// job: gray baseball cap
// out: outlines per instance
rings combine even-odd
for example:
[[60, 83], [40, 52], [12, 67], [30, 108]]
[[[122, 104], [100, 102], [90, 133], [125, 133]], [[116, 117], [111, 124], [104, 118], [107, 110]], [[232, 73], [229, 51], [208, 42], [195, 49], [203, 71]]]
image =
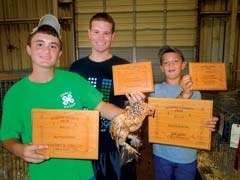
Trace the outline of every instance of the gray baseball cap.
[[37, 27], [34, 28], [31, 33], [33, 33], [37, 31], [39, 27], [43, 26], [44, 25], [48, 25], [55, 29], [57, 33], [59, 38], [61, 39], [60, 31], [60, 27], [61, 28], [58, 20], [55, 16], [50, 14], [45, 14], [47, 15], [42, 16]]

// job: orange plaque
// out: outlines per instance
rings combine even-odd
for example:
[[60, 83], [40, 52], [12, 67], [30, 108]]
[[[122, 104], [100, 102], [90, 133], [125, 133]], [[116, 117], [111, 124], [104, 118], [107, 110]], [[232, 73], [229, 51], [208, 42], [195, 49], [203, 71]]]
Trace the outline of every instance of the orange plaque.
[[227, 90], [226, 75], [226, 71], [225, 64], [223, 63], [189, 63], [189, 73], [191, 76], [193, 82], [192, 89], [193, 90]]
[[210, 150], [211, 144], [211, 131], [204, 126], [204, 121], [212, 117], [212, 110], [213, 102], [210, 100], [199, 100], [181, 99], [159, 98], [149, 97], [148, 102], [155, 107], [155, 116], [148, 119], [149, 125], [149, 142], [154, 143], [173, 145], [177, 146], [188, 147], [198, 149], [203, 149]]
[[152, 69], [152, 65], [151, 61], [147, 61], [143, 62], [140, 62], [128, 64], [116, 65], [113, 66], [113, 74], [114, 90], [114, 94], [117, 95], [123, 95], [134, 91], [149, 92], [153, 92], [154, 90], [153, 77]]
[[50, 157], [61, 158], [91, 159], [98, 159], [98, 146], [99, 124], [99, 111], [83, 110], [73, 110], [41, 109], [32, 109], [32, 140], [33, 144], [45, 144], [49, 146], [49, 148], [44, 150], [38, 150], [38, 153], [43, 154]]

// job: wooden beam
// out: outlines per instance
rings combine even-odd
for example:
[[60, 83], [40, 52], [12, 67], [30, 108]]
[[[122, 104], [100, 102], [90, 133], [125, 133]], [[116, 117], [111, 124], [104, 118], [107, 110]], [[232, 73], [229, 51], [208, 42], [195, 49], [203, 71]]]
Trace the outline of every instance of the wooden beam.
[[57, 18], [58, 16], [58, 0], [54, 0], [52, 1], [53, 5], [53, 16], [54, 14]]
[[203, 16], [205, 15], [210, 16], [226, 16], [231, 14], [231, 12], [229, 11], [213, 11], [215, 12], [211, 11], [203, 11], [205, 12], [200, 12], [200, 15]]
[[238, 5], [238, 0], [232, 0], [232, 11], [230, 19], [231, 18], [230, 38], [230, 47], [229, 51], [230, 51], [229, 63], [235, 64], [234, 63], [234, 58], [235, 46], [236, 30], [236, 25]]
[[[0, 24], [6, 24], [4, 25], [13, 24], [28, 23], [37, 23], [39, 20], [39, 18], [19, 18], [17, 19], [10, 19], [0, 20]], [[57, 19], [67, 21], [71, 21], [74, 19], [71, 17], [61, 17]]]

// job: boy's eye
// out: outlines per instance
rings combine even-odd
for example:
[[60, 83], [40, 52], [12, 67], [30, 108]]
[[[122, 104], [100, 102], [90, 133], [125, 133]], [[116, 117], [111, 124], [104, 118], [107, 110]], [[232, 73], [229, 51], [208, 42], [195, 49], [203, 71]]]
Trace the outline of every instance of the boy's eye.
[[55, 49], [59, 47], [58, 46], [54, 44], [53, 43], [50, 47]]
[[100, 33], [97, 31], [93, 31], [94, 34]]
[[111, 35], [111, 33], [110, 32], [106, 32], [103, 34], [107, 35]]
[[170, 61], [167, 60], [162, 62], [163, 65], [166, 65], [171, 63], [176, 64], [177, 64], [181, 61], [177, 59]]
[[43, 45], [43, 43], [37, 43], [36, 46], [38, 47], [42, 47]]

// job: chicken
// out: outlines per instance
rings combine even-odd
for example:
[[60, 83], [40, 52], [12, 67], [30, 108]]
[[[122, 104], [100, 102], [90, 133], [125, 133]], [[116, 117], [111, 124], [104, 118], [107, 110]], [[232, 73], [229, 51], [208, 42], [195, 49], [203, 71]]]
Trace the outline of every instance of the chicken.
[[[139, 130], [146, 116], [155, 114], [154, 113], [154, 109], [150, 104], [143, 102], [136, 102], [129, 106], [127, 106], [123, 112], [112, 119], [109, 130], [112, 138], [113, 139], [115, 140], [116, 144], [121, 156], [121, 165], [138, 158], [139, 154], [137, 150], [141, 145], [141, 143], [140, 138], [136, 134], [137, 130]], [[129, 140], [130, 142], [126, 141]]]

